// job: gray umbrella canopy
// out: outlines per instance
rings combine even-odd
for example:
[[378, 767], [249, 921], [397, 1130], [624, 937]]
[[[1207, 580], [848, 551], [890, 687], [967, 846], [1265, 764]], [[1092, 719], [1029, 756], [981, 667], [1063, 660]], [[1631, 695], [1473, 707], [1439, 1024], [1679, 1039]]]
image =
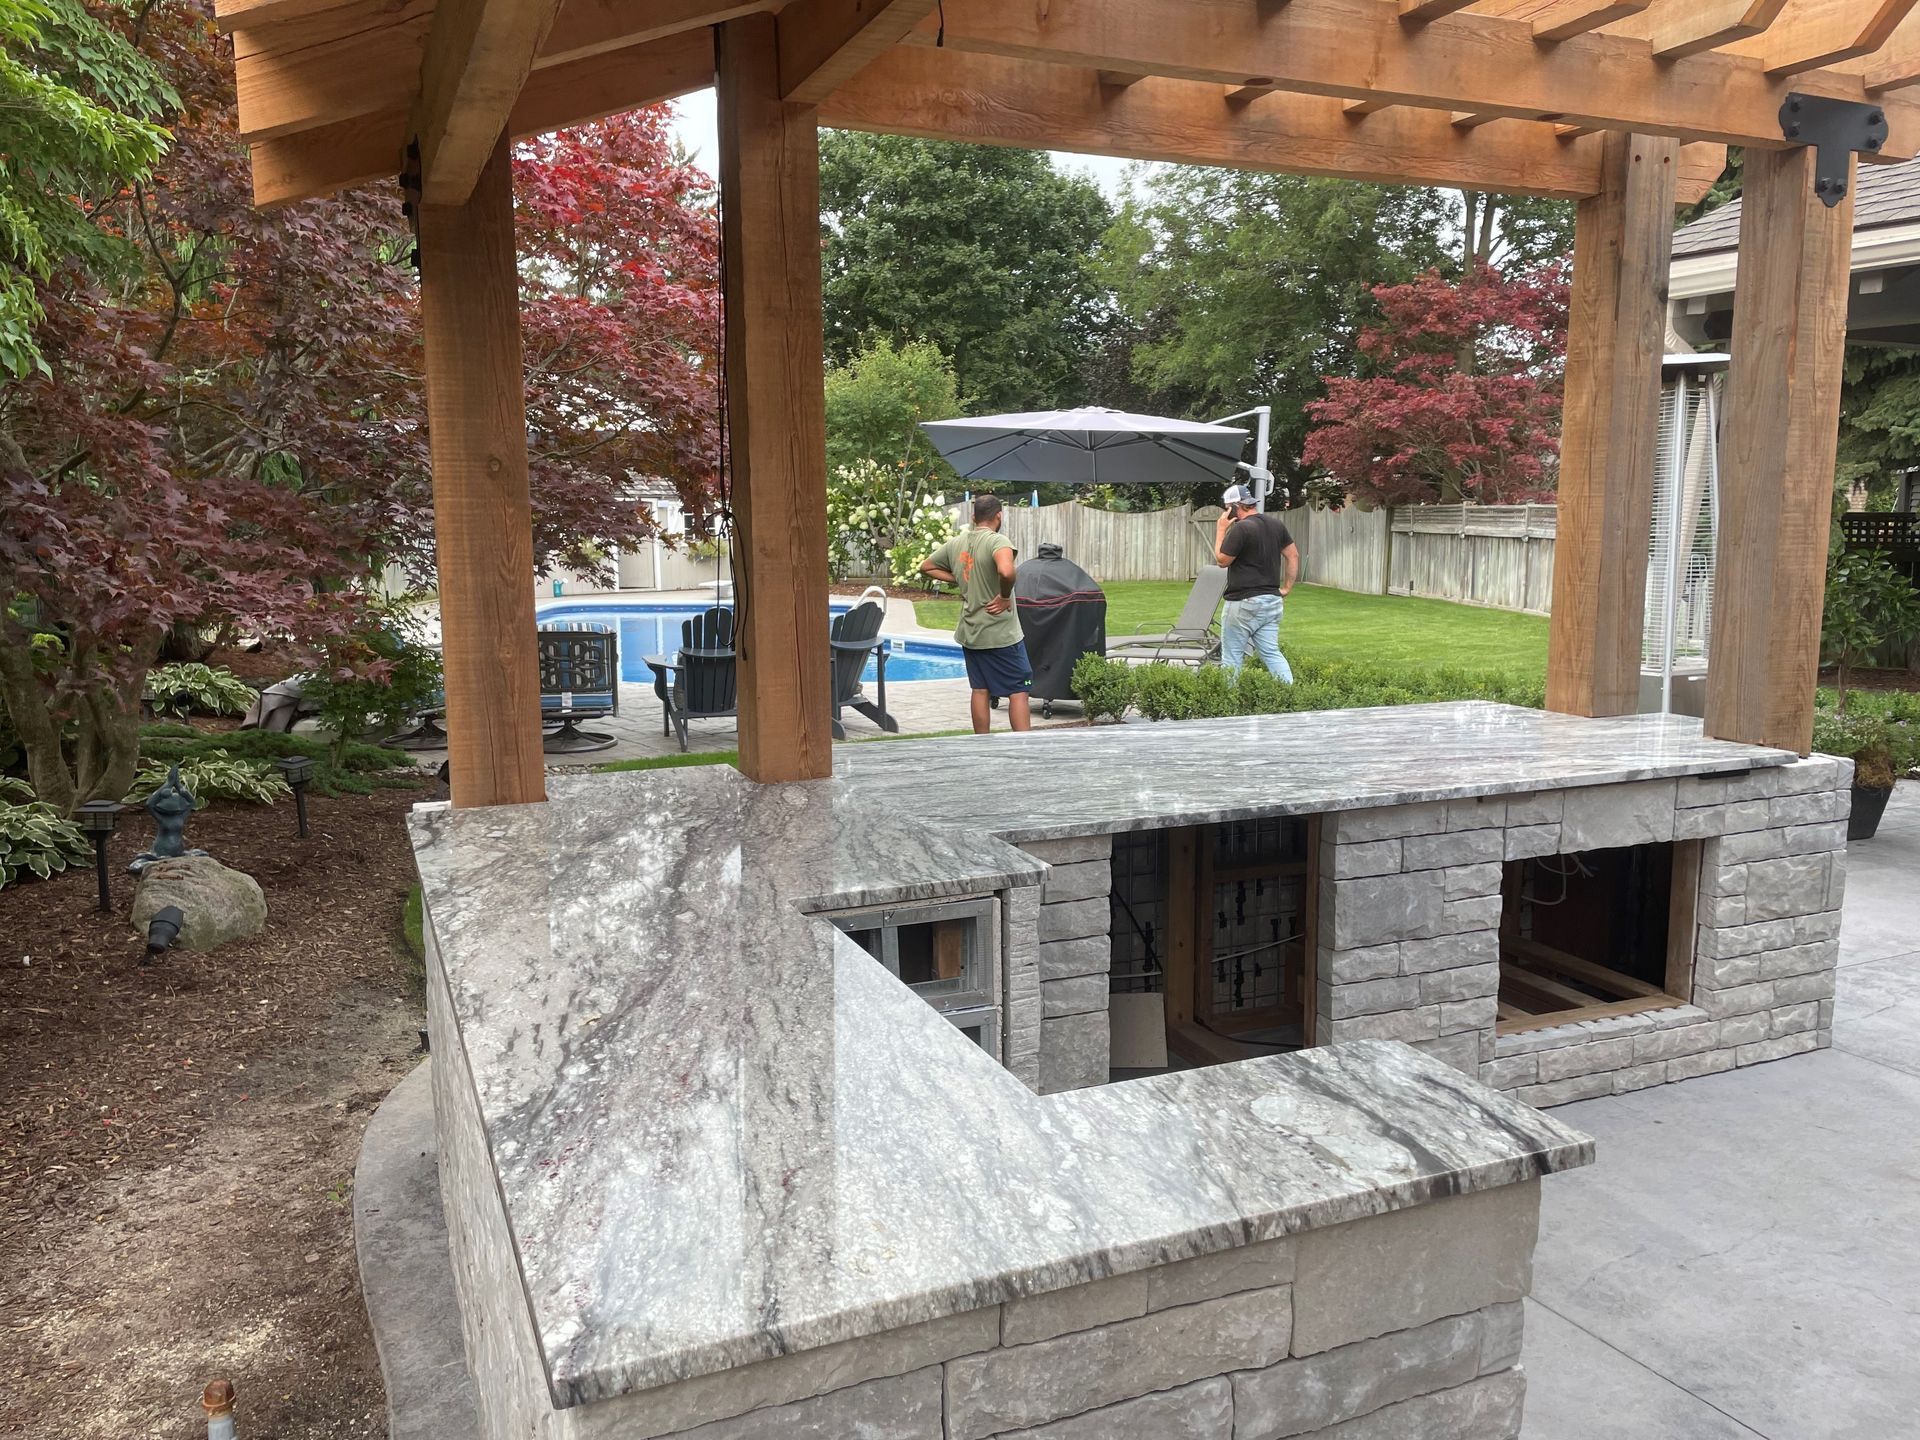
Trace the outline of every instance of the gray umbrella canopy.
[[1247, 436], [1246, 430], [1228, 426], [1133, 414], [1099, 407], [923, 422], [920, 427], [963, 480], [988, 480], [1023, 486], [1045, 483], [1126, 484], [1187, 483], [1228, 480], [1234, 476]]

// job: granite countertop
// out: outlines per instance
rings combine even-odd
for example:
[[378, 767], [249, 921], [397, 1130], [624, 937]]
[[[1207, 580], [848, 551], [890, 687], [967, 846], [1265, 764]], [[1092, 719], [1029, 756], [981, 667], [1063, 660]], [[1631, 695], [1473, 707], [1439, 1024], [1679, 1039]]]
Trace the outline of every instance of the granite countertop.
[[1048, 1097], [1036, 1096], [830, 925], [802, 913], [1036, 884], [1045, 867], [1000, 840], [1509, 791], [1781, 763], [1785, 755], [1702, 741], [1680, 721], [1589, 721], [1466, 705], [841, 748], [835, 780], [761, 788], [727, 767], [557, 779], [545, 805], [417, 812], [411, 822], [432, 932], [482, 1115], [556, 1404], [573, 1405], [1327, 1223], [1570, 1168], [1592, 1159], [1586, 1137], [1403, 1046], [1365, 1041]]

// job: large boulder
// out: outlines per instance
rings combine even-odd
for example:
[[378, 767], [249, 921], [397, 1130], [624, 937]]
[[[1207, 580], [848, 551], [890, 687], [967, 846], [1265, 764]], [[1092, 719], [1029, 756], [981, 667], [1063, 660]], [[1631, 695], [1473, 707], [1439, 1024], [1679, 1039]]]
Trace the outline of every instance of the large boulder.
[[267, 908], [261, 887], [251, 876], [221, 864], [210, 856], [198, 855], [154, 861], [143, 870], [135, 895], [131, 923], [143, 938], [155, 913], [168, 906], [177, 906], [185, 917], [176, 943], [185, 950], [210, 951], [226, 943], [258, 933], [266, 924]]

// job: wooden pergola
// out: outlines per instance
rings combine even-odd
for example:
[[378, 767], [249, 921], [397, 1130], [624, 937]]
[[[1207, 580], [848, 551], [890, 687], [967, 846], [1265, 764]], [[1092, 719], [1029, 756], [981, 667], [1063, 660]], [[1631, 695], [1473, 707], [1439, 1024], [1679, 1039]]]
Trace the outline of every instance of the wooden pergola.
[[525, 430], [508, 141], [717, 85], [726, 315], [726, 398], [734, 490], [742, 769], [763, 782], [821, 777], [831, 772], [817, 126], [1565, 198], [1578, 201], [1548, 695], [1551, 708], [1597, 716], [1635, 710], [1669, 240], [1675, 200], [1697, 196], [1722, 168], [1726, 143], [1747, 146], [1736, 329], [1725, 413], [1722, 531], [1706, 729], [1716, 737], [1808, 750], [1841, 386], [1854, 164], [1915, 155], [1920, 131], [1920, 0], [786, 0], [217, 0], [236, 52], [240, 119], [260, 204], [284, 203], [398, 175], [416, 192], [454, 803], [465, 806], [543, 798]]

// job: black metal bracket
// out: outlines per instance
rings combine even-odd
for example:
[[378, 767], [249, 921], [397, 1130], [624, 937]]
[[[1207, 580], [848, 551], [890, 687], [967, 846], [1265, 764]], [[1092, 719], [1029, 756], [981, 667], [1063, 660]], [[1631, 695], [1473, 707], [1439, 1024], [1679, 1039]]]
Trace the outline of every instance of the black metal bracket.
[[1884, 110], [1877, 105], [1794, 92], [1789, 94], [1778, 115], [1784, 138], [1816, 149], [1815, 193], [1825, 206], [1834, 207], [1847, 194], [1851, 155], [1856, 152], [1876, 153], [1887, 139], [1888, 126]]

